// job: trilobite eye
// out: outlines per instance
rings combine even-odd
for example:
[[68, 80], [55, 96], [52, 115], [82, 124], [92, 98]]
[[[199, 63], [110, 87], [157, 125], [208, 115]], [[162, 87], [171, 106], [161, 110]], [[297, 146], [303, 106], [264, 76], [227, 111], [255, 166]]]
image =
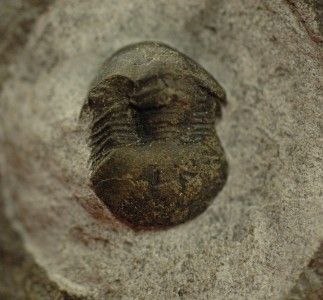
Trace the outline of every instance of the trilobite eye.
[[92, 173], [91, 179], [94, 192], [119, 219], [136, 226], [153, 227], [163, 227], [178, 224], [193, 218], [203, 212], [222, 188], [226, 180], [227, 172], [227, 165], [223, 149], [215, 131], [215, 120], [221, 110], [220, 106], [225, 97], [223, 89], [202, 67], [181, 53], [163, 44], [150, 42], [145, 42], [123, 48], [106, 61], [90, 90], [87, 103], [90, 126], [90, 139]]

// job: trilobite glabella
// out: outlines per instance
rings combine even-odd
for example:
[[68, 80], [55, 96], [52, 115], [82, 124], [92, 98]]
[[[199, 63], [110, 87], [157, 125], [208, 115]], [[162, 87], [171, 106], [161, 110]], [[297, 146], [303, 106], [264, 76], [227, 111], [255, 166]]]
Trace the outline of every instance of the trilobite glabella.
[[227, 164], [222, 146], [215, 130], [216, 119], [221, 116], [221, 106], [225, 101], [225, 92], [212, 76], [193, 60], [169, 46], [154, 42], [142, 42], [121, 49], [105, 62], [91, 88], [83, 111], [91, 118], [90, 133], [91, 161], [92, 171], [91, 179], [93, 190], [116, 217], [135, 226], [143, 227], [163, 227], [178, 224], [193, 218], [203, 212], [224, 185], [227, 177]]

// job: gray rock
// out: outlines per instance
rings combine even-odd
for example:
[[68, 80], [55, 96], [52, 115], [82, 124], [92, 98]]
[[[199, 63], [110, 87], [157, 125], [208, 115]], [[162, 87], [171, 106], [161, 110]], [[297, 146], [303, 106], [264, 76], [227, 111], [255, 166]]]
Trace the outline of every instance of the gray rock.
[[[22, 237], [27, 249], [57, 285], [72, 294], [101, 299], [280, 299], [286, 296], [318, 247], [323, 231], [321, 135], [322, 131], [322, 93], [319, 79], [322, 69], [319, 27], [313, 7], [305, 2], [283, 1], [151, 1], [76, 0], [66, 2], [58, 1], [39, 19], [18, 61], [11, 66], [11, 78], [4, 84], [0, 102], [1, 173], [6, 212]], [[115, 51], [125, 45], [143, 40], [156, 40], [164, 42], [187, 54], [206, 68], [226, 90], [228, 102], [217, 130], [229, 160], [229, 179], [224, 189], [206, 212], [191, 222], [163, 231], [134, 231], [115, 220], [89, 188], [89, 151], [84, 138], [84, 127], [79, 122], [79, 115], [90, 85], [103, 61]]]

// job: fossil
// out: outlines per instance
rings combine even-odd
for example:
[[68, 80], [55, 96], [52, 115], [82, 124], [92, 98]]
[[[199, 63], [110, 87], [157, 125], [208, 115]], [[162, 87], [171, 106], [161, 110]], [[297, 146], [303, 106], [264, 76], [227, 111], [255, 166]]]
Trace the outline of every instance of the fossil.
[[180, 52], [164, 44], [155, 42], [143, 42], [125, 47], [118, 51], [104, 63], [92, 85], [82, 112], [90, 118], [90, 130], [89, 144], [91, 148], [91, 181], [94, 192], [117, 218], [136, 227], [166, 227], [182, 223], [195, 217], [205, 210], [225, 184], [227, 178], [228, 166], [224, 152], [215, 129], [216, 122], [221, 116], [221, 108], [225, 101], [225, 92], [213, 77], [198, 64]]

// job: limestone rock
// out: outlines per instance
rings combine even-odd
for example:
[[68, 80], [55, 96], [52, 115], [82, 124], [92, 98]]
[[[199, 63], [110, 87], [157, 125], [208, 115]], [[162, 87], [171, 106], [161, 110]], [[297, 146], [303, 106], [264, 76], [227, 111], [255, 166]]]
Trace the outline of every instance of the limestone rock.
[[[5, 213], [22, 238], [26, 249], [55, 285], [69, 294], [92, 299], [279, 299], [287, 297], [318, 247], [323, 235], [322, 166], [322, 96], [320, 80], [322, 73], [321, 47], [322, 39], [319, 30], [317, 7], [312, 1], [223, 1], [178, 1], [75, 0], [55, 2], [37, 21], [24, 48], [9, 69], [10, 78], [4, 82], [0, 97], [0, 155], [1, 189]], [[134, 231], [116, 221], [89, 188], [89, 149], [84, 138], [84, 129], [79, 121], [79, 115], [90, 85], [102, 62], [116, 50], [125, 45], [144, 40], [157, 40], [166, 43], [187, 54], [206, 68], [226, 90], [228, 102], [217, 130], [228, 158], [230, 168], [228, 182], [209, 209], [191, 222], [163, 231]]]

